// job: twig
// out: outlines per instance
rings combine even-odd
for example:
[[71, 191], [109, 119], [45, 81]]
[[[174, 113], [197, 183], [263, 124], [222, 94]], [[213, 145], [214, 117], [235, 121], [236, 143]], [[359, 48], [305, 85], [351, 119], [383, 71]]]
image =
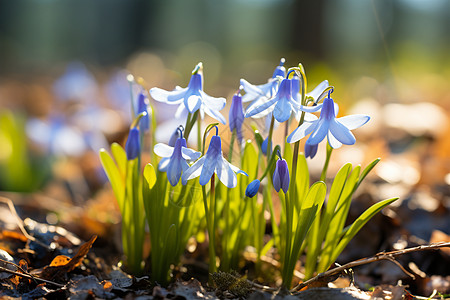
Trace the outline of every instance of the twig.
[[33, 276], [24, 270], [23, 268], [16, 264], [12, 262], [1, 259], [0, 258], [0, 262], [2, 262], [4, 264], [9, 264], [13, 266], [17, 269], [21, 271], [23, 273], [28, 275], [32, 277], [33, 281], [37, 284], [37, 282], [34, 277], [35, 276]]
[[[325, 272], [321, 273], [314, 277], [295, 286], [290, 292], [292, 293], [298, 291], [314, 282], [319, 281], [323, 281], [327, 278], [334, 275], [339, 274], [345, 270], [358, 266], [382, 260], [387, 260], [398, 263], [394, 258], [394, 257], [402, 255], [413, 252], [428, 250], [434, 250], [445, 247], [450, 247], [450, 242], [440, 242], [442, 243], [437, 243], [425, 245], [387, 252], [381, 252], [371, 257], [360, 259], [346, 264], [332, 269]], [[400, 268], [407, 274], [411, 276], [415, 276], [408, 272], [402, 267]]]
[[48, 250], [51, 248], [47, 245], [46, 245], [29, 234], [28, 233], [25, 228], [24, 225], [23, 221], [19, 216], [17, 212], [11, 199], [4, 197], [0, 196], [0, 202], [2, 202], [8, 206], [11, 213], [16, 219], [18, 227], [22, 233], [27, 239], [37, 243], [41, 246]]
[[0, 271], [12, 274], [26, 278], [31, 280], [38, 281], [45, 283], [51, 284], [53, 285], [61, 288], [65, 286], [66, 285], [64, 285], [54, 282], [40, 278], [31, 276], [31, 275], [26, 274], [17, 272], [0, 266]]

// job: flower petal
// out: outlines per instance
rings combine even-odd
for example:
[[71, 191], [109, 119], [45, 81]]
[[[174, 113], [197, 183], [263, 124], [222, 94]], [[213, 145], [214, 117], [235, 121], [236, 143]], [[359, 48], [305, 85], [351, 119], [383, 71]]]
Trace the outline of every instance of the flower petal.
[[205, 156], [203, 157], [202, 157], [198, 160], [190, 167], [184, 172], [181, 178], [182, 180], [182, 184], [185, 185], [186, 185], [187, 181], [194, 178], [198, 177], [201, 173], [203, 168], [203, 164], [206, 158]]
[[266, 113], [259, 116], [263, 116], [270, 112], [270, 111], [265, 112], [265, 110], [275, 104], [278, 99], [276, 97], [272, 99], [271, 99], [268, 101], [259, 106], [253, 105], [246, 111], [245, 116], [246, 118], [254, 116], [260, 113], [264, 112]]
[[340, 148], [342, 145], [342, 143], [335, 138], [331, 132], [328, 132], [327, 138], [328, 136], [328, 141], [331, 147], [334, 149]]
[[298, 127], [288, 136], [287, 141], [289, 143], [293, 143], [298, 141], [306, 136], [312, 132], [316, 127], [318, 123], [318, 119], [317, 121], [303, 123], [302, 125]]
[[207, 95], [204, 91], [200, 91], [200, 94], [202, 98], [204, 105], [210, 108], [211, 109], [218, 110], [218, 111], [223, 109], [225, 107], [226, 103], [226, 99], [222, 97], [214, 97]]
[[181, 152], [182, 150], [182, 155], [184, 159], [194, 161], [198, 159], [201, 155], [201, 152], [196, 151], [190, 148], [184, 147], [182, 147]]
[[334, 119], [330, 121], [329, 129], [330, 131], [335, 138], [340, 142], [347, 145], [351, 145], [355, 143], [356, 141], [355, 137], [354, 136], [348, 128], [335, 119]]
[[226, 124], [226, 120], [222, 114], [217, 110], [213, 109], [211, 109], [207, 106], [205, 105], [201, 106], [204, 108], [204, 112], [210, 116], [217, 120], [223, 124]]
[[170, 162], [170, 157], [164, 157], [166, 158], [162, 158], [160, 162], [159, 161], [158, 169], [162, 172], [166, 172], [167, 170], [168, 165]]
[[314, 130], [314, 131], [310, 136], [306, 142], [307, 143], [311, 145], [317, 144], [321, 142], [324, 139], [328, 132], [330, 125], [330, 121], [326, 119], [320, 117], [317, 123], [317, 127]]
[[322, 103], [314, 106], [305, 106], [297, 104], [296, 105], [296, 109], [309, 113], [310, 113], [316, 112], [322, 109], [323, 104]]
[[204, 156], [206, 158], [204, 162], [202, 172], [201, 172], [199, 181], [200, 185], [204, 185], [208, 183], [209, 182], [217, 167], [217, 165], [221, 163], [221, 159], [223, 159], [224, 158], [220, 155], [214, 156], [214, 157], [206, 155]]
[[172, 90], [174, 91], [168, 91], [155, 87], [149, 90], [150, 96], [155, 100], [160, 102], [164, 102], [172, 104], [176, 104], [182, 102], [185, 91], [186, 92], [187, 88]]
[[196, 94], [191, 94], [193, 95], [189, 95], [187, 99], [185, 96], [184, 103], [189, 112], [192, 113], [198, 110], [200, 107], [202, 103], [201, 99], [202, 100], [200, 95]]
[[179, 158], [177, 159], [171, 159], [168, 165], [167, 170], [167, 176], [168, 180], [172, 186], [176, 186], [180, 179], [183, 168], [183, 167], [187, 166], [187, 164], [185, 160]]
[[320, 83], [310, 92], [306, 94], [306, 96], [310, 96], [314, 98], [314, 101], [316, 101], [321, 94], [322, 94], [324, 90], [330, 86], [328, 81], [326, 80], [325, 80]]
[[159, 143], [155, 145], [153, 150], [155, 154], [156, 154], [161, 157], [168, 157], [172, 156], [174, 148], [175, 147], [172, 147], [162, 143]]
[[216, 172], [219, 179], [223, 184], [229, 188], [234, 188], [237, 184], [237, 177], [233, 170], [232, 169], [229, 162], [224, 158], [222, 156], [222, 161], [217, 164], [216, 168]]
[[274, 117], [277, 121], [281, 123], [287, 121], [291, 115], [292, 107], [291, 103], [289, 101], [286, 97], [281, 97], [278, 101], [274, 108], [273, 113]]
[[358, 114], [354, 114], [356, 115], [350, 115], [339, 118], [336, 120], [339, 122], [350, 130], [352, 130], [358, 128], [362, 126], [370, 120], [370, 117], [366, 115]]

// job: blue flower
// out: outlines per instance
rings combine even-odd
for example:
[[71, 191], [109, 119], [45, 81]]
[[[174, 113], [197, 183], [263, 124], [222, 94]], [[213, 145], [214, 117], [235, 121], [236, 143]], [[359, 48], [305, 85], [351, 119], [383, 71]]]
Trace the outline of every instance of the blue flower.
[[150, 121], [148, 103], [149, 105], [148, 100], [143, 92], [140, 92], [138, 96], [137, 110], [137, 114], [144, 112], [148, 113], [144, 115], [140, 120], [139, 124], [139, 128], [143, 131], [148, 131], [150, 126]]
[[240, 80], [240, 83], [243, 87], [246, 93], [242, 98], [242, 102], [255, 101], [263, 97], [263, 98], [270, 99], [276, 92], [278, 88], [279, 82], [278, 77], [284, 78], [286, 74], [286, 70], [284, 66], [285, 60], [283, 57], [280, 61], [280, 65], [276, 67], [273, 73], [272, 78], [269, 79], [268, 83], [260, 85], [254, 85], [243, 79]]
[[229, 114], [229, 125], [230, 131], [236, 130], [237, 135], [239, 142], [242, 142], [243, 138], [242, 131], [242, 127], [244, 120], [244, 115], [242, 103], [242, 96], [240, 95], [240, 91], [239, 91], [233, 96]]
[[251, 182], [250, 182], [246, 188], [245, 192], [245, 196], [250, 198], [254, 197], [257, 193], [259, 189], [260, 185], [260, 180], [258, 179], [256, 179]]
[[279, 160], [277, 160], [276, 167], [273, 176], [273, 185], [276, 191], [279, 192], [281, 188], [285, 194], [286, 192], [287, 194], [289, 187], [290, 179], [288, 166], [286, 160], [282, 158], [280, 152], [278, 152]]
[[[268, 136], [266, 139], [265, 138], [261, 145], [261, 150], [264, 155], [267, 155], [268, 140]], [[270, 144], [270, 152], [271, 152], [273, 147], [272, 142]]]
[[135, 127], [134, 127], [130, 129], [128, 137], [125, 145], [125, 149], [127, 157], [128, 160], [132, 160], [136, 158], [137, 158], [140, 153], [140, 142], [139, 129]]
[[276, 95], [272, 98], [267, 101], [263, 99], [257, 101], [246, 111], [245, 117], [261, 117], [273, 111], [273, 115], [276, 120], [281, 123], [287, 121], [290, 117], [292, 112], [297, 114], [299, 110], [307, 112], [315, 112], [320, 110], [322, 105], [317, 105], [312, 107], [302, 106], [292, 95], [292, 85], [298, 83], [290, 79], [285, 78], [281, 82], [278, 90]]
[[305, 144], [305, 158], [314, 158], [317, 152], [318, 148], [318, 144], [313, 145]]
[[324, 99], [322, 110], [319, 119], [312, 121], [307, 121], [297, 128], [288, 136], [287, 141], [289, 143], [294, 143], [311, 133], [310, 137], [306, 140], [306, 145], [311, 146], [319, 144], [327, 135], [329, 144], [333, 148], [338, 148], [342, 146], [342, 144], [351, 145], [355, 143], [356, 139], [350, 130], [352, 130], [360, 127], [369, 121], [370, 117], [366, 115], [352, 115], [336, 118], [336, 110], [334, 102], [329, 93], [327, 98]]
[[235, 173], [241, 173], [248, 176], [248, 175], [237, 167], [229, 163], [223, 156], [221, 146], [221, 138], [217, 135], [218, 131], [216, 126], [216, 135], [212, 137], [206, 154], [197, 161], [188, 169], [182, 174], [182, 184], [185, 185], [189, 179], [190, 180], [200, 176], [199, 183], [202, 185], [206, 185], [210, 180], [213, 174], [216, 173], [220, 181], [229, 188], [234, 188], [237, 184], [237, 177]]
[[163, 172], [167, 172], [167, 176], [168, 180], [172, 186], [176, 186], [180, 179], [182, 173], [186, 171], [189, 167], [187, 160], [192, 161], [198, 159], [201, 155], [201, 153], [188, 148], [187, 147], [186, 141], [182, 136], [181, 128], [176, 130], [179, 131], [180, 137], [176, 140], [174, 148], [160, 143], [154, 146], [154, 152], [159, 156], [163, 157], [158, 166], [159, 170]]
[[[187, 109], [191, 114], [199, 110], [202, 119], [203, 118], [205, 113], [226, 125], [226, 120], [219, 111], [225, 107], [226, 99], [221, 97], [219, 98], [212, 97], [206, 94], [203, 89], [202, 63], [199, 63], [193, 71], [188, 87], [184, 88], [177, 88], [172, 91], [168, 91], [155, 87], [149, 90], [151, 97], [157, 101], [172, 104], [181, 104], [181, 107]], [[176, 113], [180, 115], [180, 112]]]
[[170, 137], [168, 143], [169, 146], [174, 147], [176, 142], [178, 138], [181, 138], [184, 130], [183, 126], [178, 126], [180, 127], [177, 127]]

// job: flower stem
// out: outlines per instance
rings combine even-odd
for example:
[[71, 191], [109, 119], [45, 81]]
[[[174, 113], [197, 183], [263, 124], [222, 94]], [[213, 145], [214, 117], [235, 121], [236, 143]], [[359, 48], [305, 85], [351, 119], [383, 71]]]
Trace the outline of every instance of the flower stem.
[[192, 115], [189, 111], [186, 121], [185, 128], [184, 137], [186, 140], [187, 141], [192, 127], [191, 122]]
[[285, 200], [286, 232], [286, 244], [283, 269], [283, 283], [282, 283], [285, 287], [289, 289], [291, 284], [290, 279], [292, 279], [292, 275], [289, 274], [291, 269], [289, 265], [290, 265], [291, 261], [291, 248], [292, 230], [293, 232], [292, 223], [292, 214], [291, 207], [288, 195], [288, 193], [285, 194]]
[[267, 159], [268, 163], [270, 161], [272, 146], [272, 139], [274, 127], [274, 122], [275, 120], [273, 115], [272, 113], [271, 121], [269, 129], [268, 143], [267, 146]]
[[198, 110], [197, 117], [197, 149], [201, 149], [202, 144], [201, 133], [201, 121], [200, 110]]
[[327, 149], [326, 158], [323, 169], [321, 174], [320, 181], [321, 181], [325, 182], [326, 178], [326, 175], [329, 164], [330, 159], [333, 149], [329, 144], [328, 142], [327, 145]]

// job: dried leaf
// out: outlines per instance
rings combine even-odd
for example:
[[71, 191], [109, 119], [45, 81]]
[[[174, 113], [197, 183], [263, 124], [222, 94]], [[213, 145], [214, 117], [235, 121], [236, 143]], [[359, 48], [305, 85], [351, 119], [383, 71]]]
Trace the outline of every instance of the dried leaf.
[[[76, 267], [80, 265], [92, 246], [97, 237], [98, 236], [93, 236], [90, 240], [82, 245], [74, 257], [70, 259], [67, 263], [61, 264], [62, 260], [64, 260], [63, 256], [58, 257], [54, 259], [50, 265], [50, 266], [45, 267], [39, 277], [49, 280], [53, 280], [55, 278], [59, 278], [75, 269]], [[56, 263], [55, 259], [57, 259]]]

